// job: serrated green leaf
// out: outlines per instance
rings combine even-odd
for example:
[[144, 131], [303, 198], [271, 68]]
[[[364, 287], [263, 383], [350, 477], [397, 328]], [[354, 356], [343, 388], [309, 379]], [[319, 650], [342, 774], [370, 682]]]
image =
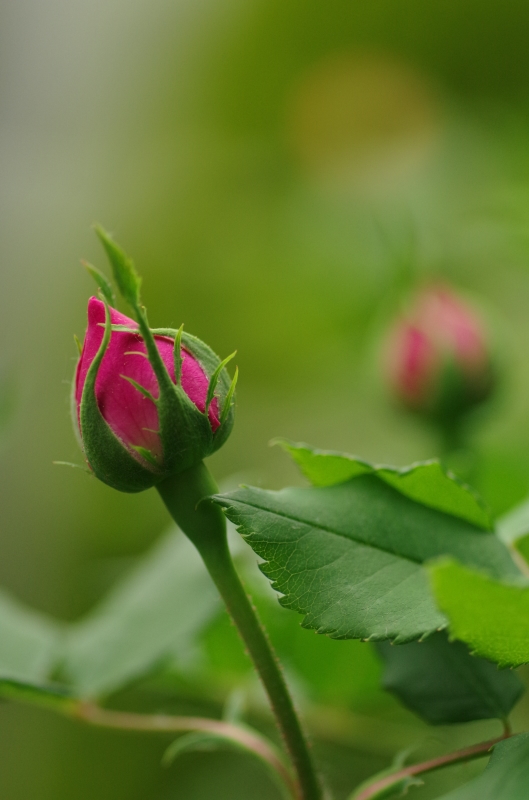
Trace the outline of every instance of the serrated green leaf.
[[368, 474], [334, 486], [284, 489], [278, 493], [247, 487], [215, 498], [252, 548], [265, 562], [262, 569], [282, 595], [281, 604], [305, 615], [303, 625], [335, 638], [389, 639], [402, 643], [415, 640], [444, 627], [447, 619], [435, 608], [422, 562], [448, 553], [468, 564], [486, 569], [497, 576], [515, 576], [519, 574], [507, 550], [496, 537], [463, 520], [413, 502], [375, 475]]
[[529, 661], [529, 586], [510, 585], [496, 580], [488, 575], [477, 572], [453, 561], [443, 561], [429, 566], [432, 587], [438, 606], [447, 615], [451, 635], [467, 643], [473, 653], [496, 662], [501, 666], [518, 666]]
[[457, 641], [449, 642], [445, 632], [439, 632], [423, 641], [400, 646], [393, 646], [387, 642], [379, 642], [376, 646], [385, 666], [382, 682], [383, 686], [394, 694], [409, 708], [431, 724], [461, 723], [481, 719], [506, 719], [525, 689], [517, 674], [509, 670], [500, 670], [489, 661], [470, 655], [467, 646]]
[[133, 262], [113, 239], [109, 233], [100, 225], [96, 224], [94, 229], [104, 248], [112, 268], [114, 279], [122, 296], [129, 305], [136, 309], [140, 301], [140, 293], [141, 279], [136, 270]]
[[400, 468], [383, 465], [375, 465], [350, 455], [332, 451], [319, 450], [302, 443], [297, 444], [283, 440], [276, 441], [289, 453], [312, 484], [316, 486], [329, 486], [346, 481], [364, 474], [375, 474], [398, 491], [411, 499], [430, 507], [458, 517], [486, 530], [492, 530], [491, 515], [484, 502], [470, 487], [463, 483], [454, 475], [446, 470], [440, 462], [436, 460], [415, 463], [408, 467]]
[[165, 659], [172, 657], [184, 661], [193, 647], [195, 638], [217, 611], [219, 604], [218, 595], [196, 551], [186, 537], [173, 531], [159, 542], [132, 573], [119, 582], [95, 609], [88, 616], [71, 628], [66, 640], [63, 657], [63, 672], [73, 683], [79, 693], [85, 697], [93, 697], [105, 695], [124, 686], [132, 680], [144, 675]]
[[529, 793], [529, 733], [522, 733], [499, 743], [494, 746], [489, 764], [481, 775], [466, 784], [443, 796], [438, 800], [527, 800]]

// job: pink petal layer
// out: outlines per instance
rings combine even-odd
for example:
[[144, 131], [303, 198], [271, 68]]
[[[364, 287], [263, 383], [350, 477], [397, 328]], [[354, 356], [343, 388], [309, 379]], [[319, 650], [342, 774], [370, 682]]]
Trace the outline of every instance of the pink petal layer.
[[[161, 463], [162, 447], [158, 432], [158, 414], [155, 404], [134, 387], [124, 376], [131, 378], [150, 392], [155, 399], [159, 396], [158, 383], [147, 357], [145, 344], [139, 334], [117, 331], [113, 331], [96, 379], [96, 397], [101, 413], [118, 438], [128, 447], [137, 446], [148, 449]], [[105, 311], [104, 304], [93, 296], [88, 303], [88, 327], [80, 360], [77, 366], [75, 395], [78, 413], [87, 372], [100, 347], [104, 333]], [[182, 349], [182, 388], [200, 411], [204, 411], [208, 385], [208, 379], [198, 361], [186, 350]], [[156, 335], [155, 339], [160, 353], [171, 378], [175, 382], [173, 350], [173, 339]], [[137, 328], [137, 323], [114, 309], [110, 309], [112, 324]], [[216, 397], [210, 405], [208, 416], [213, 432], [219, 427], [218, 402]]]

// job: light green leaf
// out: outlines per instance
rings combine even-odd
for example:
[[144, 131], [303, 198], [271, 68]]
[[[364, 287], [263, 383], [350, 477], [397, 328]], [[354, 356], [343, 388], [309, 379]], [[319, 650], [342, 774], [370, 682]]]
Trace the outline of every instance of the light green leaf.
[[364, 474], [374, 474], [406, 496], [422, 504], [458, 517], [486, 530], [492, 530], [492, 521], [490, 513], [484, 502], [477, 493], [444, 468], [438, 460], [419, 462], [407, 467], [399, 468], [383, 465], [375, 465], [350, 455], [332, 451], [319, 450], [302, 443], [298, 444], [281, 440], [276, 440], [292, 457], [312, 484], [316, 486], [329, 486], [346, 481]]
[[2, 591], [0, 595], [0, 678], [34, 682], [45, 682], [55, 664], [61, 635], [61, 627], [47, 617], [25, 607]]
[[133, 262], [113, 239], [109, 233], [100, 225], [96, 224], [94, 228], [104, 248], [112, 268], [115, 281], [122, 296], [133, 308], [137, 307], [140, 301], [140, 293], [141, 279], [136, 270]]
[[516, 506], [497, 520], [496, 525], [497, 534], [502, 541], [506, 544], [510, 544], [529, 533], [529, 500], [525, 500], [520, 504]]
[[72, 680], [80, 694], [91, 697], [104, 695], [151, 671], [162, 660], [172, 657], [185, 659], [197, 635], [217, 611], [219, 602], [217, 593], [195, 549], [182, 534], [172, 532], [160, 541], [132, 573], [124, 578], [86, 618], [72, 628], [66, 640], [63, 667], [65, 675]]
[[335, 638], [391, 639], [399, 643], [415, 640], [444, 627], [447, 619], [435, 608], [422, 563], [437, 556], [450, 554], [471, 565], [489, 570], [499, 578], [519, 574], [507, 550], [496, 537], [465, 521], [414, 502], [373, 474], [365, 474], [347, 482], [328, 487], [288, 488], [277, 493], [248, 487], [215, 498], [252, 548], [266, 563], [261, 567], [276, 590], [283, 594], [280, 603], [305, 615], [303, 625]]
[[526, 500], [520, 504], [497, 520], [497, 533], [500, 539], [517, 554], [522, 557], [521, 566], [526, 573], [529, 563], [529, 500]]
[[449, 619], [449, 628], [452, 636], [467, 643], [473, 653], [496, 662], [501, 666], [518, 666], [529, 661], [529, 586], [520, 586], [504, 583], [452, 561], [443, 561], [429, 566], [432, 588], [439, 607]]
[[376, 647], [385, 664], [382, 682], [384, 687], [393, 693], [409, 708], [431, 724], [459, 723], [490, 718], [506, 719], [525, 689], [517, 674], [509, 670], [500, 670], [489, 661], [471, 656], [465, 644], [457, 641], [449, 642], [445, 632], [438, 632], [422, 642], [416, 642], [397, 647], [385, 642], [377, 643]]
[[488, 765], [482, 774], [470, 782], [443, 796], [440, 800], [527, 800], [529, 793], [529, 733], [523, 733], [512, 737], [495, 745]]

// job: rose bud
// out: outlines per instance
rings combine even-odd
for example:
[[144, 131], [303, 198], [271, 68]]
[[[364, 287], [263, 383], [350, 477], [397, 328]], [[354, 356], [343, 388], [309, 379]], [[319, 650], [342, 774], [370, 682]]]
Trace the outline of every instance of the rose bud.
[[386, 351], [386, 375], [391, 391], [404, 406], [445, 424], [449, 424], [489, 397], [495, 385], [495, 374], [487, 332], [481, 316], [450, 288], [441, 284], [434, 284], [419, 291], [409, 308], [395, 323], [388, 337]]
[[[180, 330], [164, 329], [150, 331], [144, 310], [139, 303], [139, 280], [130, 261], [126, 263], [129, 274], [123, 275], [122, 265], [126, 258], [104, 231], [97, 230], [109, 255], [118, 286], [137, 312], [136, 322], [108, 305], [112, 290], [106, 278], [93, 267], [88, 268], [99, 283], [105, 301], [92, 297], [88, 305], [88, 326], [76, 371], [73, 394], [75, 423], [89, 467], [98, 478], [114, 488], [128, 492], [141, 491], [194, 466], [225, 443], [233, 425], [233, 397], [237, 373], [231, 383], [225, 367], [231, 356], [223, 362], [200, 340]], [[136, 281], [136, 289], [130, 279], [131, 274]]]

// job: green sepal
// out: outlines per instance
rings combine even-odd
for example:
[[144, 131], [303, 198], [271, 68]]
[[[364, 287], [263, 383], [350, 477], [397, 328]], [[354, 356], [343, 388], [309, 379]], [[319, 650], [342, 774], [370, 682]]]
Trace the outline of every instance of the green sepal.
[[[223, 410], [228, 396], [230, 403], [228, 410], [224, 417], [220, 417], [220, 425], [213, 434], [206, 416], [200, 412], [183, 391], [182, 392], [190, 405], [206, 423], [211, 438], [207, 444], [208, 449], [203, 452], [201, 458], [204, 458], [216, 451], [223, 445], [229, 436], [233, 427], [235, 414], [232, 400], [235, 388], [226, 369], [221, 369], [216, 385], [216, 394], [219, 404], [219, 408]], [[195, 358], [201, 366], [208, 378], [213, 375], [221, 362], [220, 357], [216, 355], [212, 349], [201, 340], [182, 330], [181, 339], [182, 348]], [[166, 328], [151, 329], [152, 336], [164, 336], [175, 339], [179, 333], [178, 329]]]
[[149, 328], [145, 308], [137, 308], [136, 313], [141, 335], [145, 343], [149, 360], [158, 382], [159, 392], [157, 403], [159, 422], [159, 433], [163, 451], [163, 471], [166, 476], [177, 474], [190, 468], [212, 452], [213, 434], [208, 420], [189, 398], [181, 386], [173, 383], [157, 347], [153, 333]]
[[182, 324], [178, 330], [175, 337], [174, 342], [174, 359], [175, 379], [175, 383], [177, 386], [181, 384], [182, 359], [181, 350], [181, 344], [183, 329], [184, 325]]
[[83, 260], [82, 259], [81, 263], [95, 281], [108, 303], [111, 305], [115, 305], [115, 295], [111, 284], [107, 277], [97, 268], [88, 262]]
[[[193, 335], [183, 332], [182, 337], [182, 345], [199, 363], [208, 377], [213, 375], [221, 362], [220, 358], [213, 352], [209, 346]], [[225, 442], [229, 436], [233, 427], [235, 414], [233, 404], [230, 404], [229, 410], [224, 420], [220, 419], [220, 425], [212, 435], [212, 445], [208, 455], [218, 450]], [[216, 387], [216, 394], [218, 401], [219, 409], [223, 409], [227, 397], [230, 391], [232, 381], [227, 371], [224, 367], [218, 376]], [[231, 402], [233, 394], [229, 397]], [[208, 421], [208, 428], [211, 429]], [[208, 420], [203, 414], [204, 419]]]
[[132, 378], [121, 373], [119, 377], [127, 381], [141, 394], [145, 397], [150, 400], [156, 405], [158, 401], [157, 400], [148, 389], [147, 389]]
[[205, 411], [206, 415], [208, 414], [209, 408], [215, 396], [215, 391], [221, 372], [226, 366], [236, 355], [236, 351], [235, 351], [222, 361], [218, 365], [210, 378], [208, 388], [206, 400]]
[[115, 281], [122, 296], [132, 307], [136, 307], [140, 301], [140, 293], [141, 279], [136, 270], [132, 261], [112, 238], [108, 232], [100, 225], [96, 224], [94, 229], [102, 244], [105, 250], [111, 265]]
[[161, 468], [156, 458], [152, 452], [147, 448], [140, 446], [131, 445], [131, 449], [132, 449], [136, 452], [150, 464], [156, 468]]
[[220, 420], [222, 426], [223, 422], [224, 423], [233, 407], [232, 399], [234, 394], [238, 379], [238, 367], [236, 367], [234, 375], [230, 387], [223, 404]]
[[127, 450], [125, 446], [115, 435], [103, 417], [97, 403], [95, 388], [98, 371], [110, 340], [111, 333], [110, 314], [108, 306], [105, 302], [106, 316], [105, 333], [99, 349], [88, 371], [83, 389], [80, 407], [80, 424], [82, 443], [86, 458], [94, 474], [105, 483], [118, 490], [131, 493], [138, 492], [151, 487], [160, 479], [160, 472], [144, 466]]

